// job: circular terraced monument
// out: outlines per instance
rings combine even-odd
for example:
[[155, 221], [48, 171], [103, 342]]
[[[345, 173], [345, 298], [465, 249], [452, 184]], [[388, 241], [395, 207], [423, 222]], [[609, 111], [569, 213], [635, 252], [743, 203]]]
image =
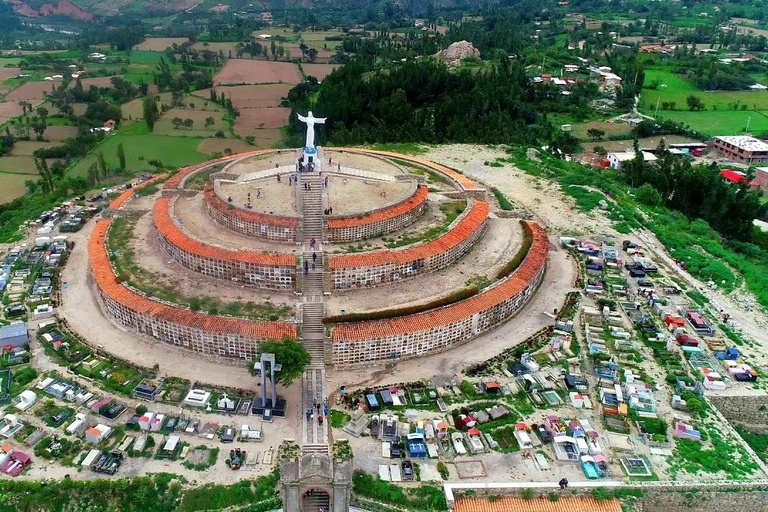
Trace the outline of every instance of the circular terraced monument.
[[[418, 157], [366, 149], [310, 147], [310, 133], [306, 147], [298, 150], [263, 150], [227, 156], [154, 178], [117, 196], [94, 229], [89, 242], [89, 258], [95, 286], [104, 313], [123, 328], [221, 362], [255, 359], [261, 341], [299, 338], [313, 357], [302, 381], [302, 404], [289, 405], [288, 414], [300, 415], [327, 397], [325, 368], [370, 367], [434, 354], [468, 343], [504, 323], [524, 308], [544, 279], [550, 243], [545, 232], [537, 223], [503, 215], [481, 185], [455, 170]], [[349, 498], [348, 485], [343, 483], [350, 462], [330, 460], [326, 423], [302, 422], [302, 448], [297, 467], [281, 467], [284, 503], [290, 506], [306, 491], [298, 466], [327, 465], [328, 503]], [[307, 124], [321, 122], [309, 113]]]

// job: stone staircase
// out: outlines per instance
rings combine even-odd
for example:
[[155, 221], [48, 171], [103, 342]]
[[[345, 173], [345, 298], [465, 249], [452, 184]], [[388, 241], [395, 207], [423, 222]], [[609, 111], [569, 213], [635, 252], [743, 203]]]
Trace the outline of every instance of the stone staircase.
[[[304, 247], [302, 254], [302, 272], [306, 261], [308, 271], [303, 275], [302, 290], [303, 297], [302, 314], [302, 341], [313, 359], [303, 375], [302, 390], [302, 411], [303, 437], [302, 454], [318, 453], [329, 454], [327, 417], [321, 426], [318, 421], [316, 404], [320, 404], [322, 413], [323, 400], [327, 395], [325, 387], [325, 356], [324, 343], [325, 333], [322, 321], [324, 314], [323, 291], [324, 256], [322, 251], [323, 229], [323, 212], [321, 180], [317, 173], [304, 173], [299, 176], [302, 198], [302, 235]], [[306, 410], [311, 410], [315, 417], [309, 421], [306, 420]], [[315, 240], [314, 251], [310, 245], [311, 239]], [[304, 190], [304, 183], [309, 183], [310, 189]], [[313, 253], [317, 255], [313, 269]], [[315, 499], [315, 495], [308, 498]]]
[[302, 512], [317, 512], [322, 509], [328, 511], [330, 503], [329, 495], [321, 492], [317, 492], [310, 495], [305, 495], [302, 500]]

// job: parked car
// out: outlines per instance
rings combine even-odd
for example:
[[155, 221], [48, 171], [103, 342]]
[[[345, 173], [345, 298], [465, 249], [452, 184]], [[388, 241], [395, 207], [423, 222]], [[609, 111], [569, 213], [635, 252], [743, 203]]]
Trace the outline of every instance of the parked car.
[[402, 468], [402, 475], [403, 479], [408, 480], [413, 480], [415, 476], [414, 473], [414, 468], [412, 462], [408, 460], [404, 460], [401, 464]]

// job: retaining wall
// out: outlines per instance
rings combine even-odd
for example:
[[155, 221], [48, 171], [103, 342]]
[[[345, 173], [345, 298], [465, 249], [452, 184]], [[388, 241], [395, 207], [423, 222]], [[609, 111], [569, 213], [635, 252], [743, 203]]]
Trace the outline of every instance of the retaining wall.
[[206, 210], [213, 220], [229, 229], [248, 236], [280, 241], [294, 241], [298, 239], [299, 233], [299, 218], [273, 216], [242, 210], [232, 207], [216, 195], [213, 185], [206, 185], [204, 192], [204, 198]]
[[93, 278], [107, 314], [121, 324], [142, 334], [151, 336], [161, 341], [206, 355], [248, 359], [255, 357], [259, 342], [280, 339], [287, 336], [296, 338], [297, 330], [295, 324], [283, 322], [254, 321], [199, 313], [151, 299], [119, 282], [110, 263], [106, 241], [111, 220], [104, 219], [98, 221], [89, 240], [89, 258]]
[[339, 367], [412, 358], [432, 354], [452, 348], [496, 327], [509, 319], [524, 307], [541, 282], [545, 273], [549, 243], [546, 234], [538, 224], [525, 221], [533, 236], [533, 242], [529, 251], [522, 263], [513, 273], [481, 293], [462, 301], [426, 312], [389, 319], [336, 324], [331, 335], [334, 365]]
[[708, 398], [711, 404], [716, 407], [719, 411], [729, 422], [741, 425], [754, 432], [761, 433], [768, 433], [768, 395], [741, 395], [729, 396], [714, 394], [709, 394]]
[[426, 272], [435, 272], [452, 264], [469, 251], [484, 231], [489, 210], [489, 204], [483, 201], [476, 201], [469, 204], [465, 210], [452, 224], [446, 233], [432, 241], [400, 250], [385, 250], [354, 254], [330, 256], [329, 263], [334, 289], [344, 289], [366, 287], [404, 280]]
[[161, 197], [156, 201], [153, 211], [153, 220], [160, 244], [176, 262], [193, 271], [214, 277], [250, 283], [260, 288], [276, 290], [288, 290], [293, 288], [296, 270], [295, 256], [289, 254], [271, 253], [243, 250], [229, 250], [205, 244], [191, 237], [175, 224], [171, 214], [175, 199]]
[[396, 204], [357, 216], [329, 217], [327, 221], [327, 230], [329, 242], [351, 242], [379, 236], [399, 230], [413, 223], [426, 210], [428, 191], [426, 185], [416, 186], [415, 193], [406, 199]]

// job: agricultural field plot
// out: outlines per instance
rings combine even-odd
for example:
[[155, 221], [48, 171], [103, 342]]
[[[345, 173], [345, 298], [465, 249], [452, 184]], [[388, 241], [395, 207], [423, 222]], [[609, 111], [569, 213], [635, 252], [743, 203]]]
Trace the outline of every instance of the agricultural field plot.
[[27, 190], [25, 185], [25, 181], [30, 180], [36, 180], [35, 176], [23, 174], [4, 173], [0, 173], [0, 204], [2, 204], [13, 200], [26, 194]]
[[[281, 99], [286, 97], [292, 86], [287, 84], [266, 84], [264, 85], [247, 85], [223, 87], [216, 88], [219, 94], [223, 93], [232, 99], [233, 105], [240, 110], [249, 108], [270, 107], [275, 107], [279, 106]], [[210, 89], [199, 91], [195, 93], [199, 96], [205, 98], [209, 97]]]
[[77, 116], [82, 116], [86, 112], [88, 105], [87, 103], [72, 103], [71, 106], [73, 110], [74, 115]]
[[329, 47], [333, 44], [333, 45], [341, 43], [338, 41], [327, 41], [327, 37], [333, 37], [342, 36], [343, 32], [340, 30], [329, 30], [327, 31], [305, 31], [300, 33], [300, 38], [304, 40], [304, 43], [311, 47], [319, 45], [321, 47], [327, 42]]
[[[153, 66], [159, 63], [160, 61], [165, 55], [163, 51], [132, 50], [129, 55], [132, 64], [151, 65]], [[165, 60], [167, 61], [167, 57]]]
[[44, 136], [45, 140], [59, 142], [77, 135], [78, 130], [76, 126], [48, 126], [45, 132]]
[[[571, 134], [582, 141], [593, 142], [587, 134], [588, 130], [593, 129], [601, 130], [605, 132], [605, 137], [624, 135], [629, 135], [631, 132], [631, 126], [624, 124], [596, 121], [581, 123], [573, 125]], [[596, 143], [600, 143], [600, 141], [595, 141]]]
[[[21, 71], [21, 69], [16, 67], [0, 67], [0, 81], [17, 76]], [[3, 64], [3, 61], [0, 60], [0, 64]]]
[[[330, 41], [322, 45], [321, 43], [319, 47], [309, 44], [306, 45], [317, 50], [316, 61], [321, 62], [328, 62], [335, 54], [335, 46], [341, 43], [338, 41]], [[303, 57], [299, 43], [283, 43], [283, 46], [289, 59], [300, 59]]]
[[237, 134], [244, 137], [249, 135], [255, 137], [254, 144], [255, 148], [253, 146], [248, 149], [262, 148], [271, 148], [282, 141], [283, 139], [282, 131], [277, 128], [264, 128], [266, 129], [240, 130], [236, 130]]
[[311, 64], [303, 63], [302, 66], [305, 75], [309, 76], [313, 76], [319, 80], [317, 81], [321, 81], [334, 70], [341, 66], [340, 65], [328, 64]]
[[239, 139], [206, 138], [198, 145], [197, 150], [199, 152], [208, 155], [212, 155], [216, 153], [224, 153], [227, 149], [233, 153], [238, 153], [253, 150], [254, 146], [250, 145], [244, 141]]
[[87, 78], [81, 79], [81, 81], [83, 88], [87, 89], [94, 84], [97, 87], [111, 87], [112, 85], [111, 81], [114, 76], [104, 76], [106, 77]]
[[[0, 173], [6, 173], [32, 175], [37, 175], [38, 171], [34, 163], [34, 159], [29, 156], [4, 156], [0, 158]], [[49, 167], [58, 160], [52, 159], [46, 159]]]
[[114, 168], [118, 166], [117, 151], [118, 144], [123, 143], [126, 159], [126, 166], [131, 173], [139, 173], [143, 171], [155, 171], [154, 167], [149, 164], [150, 160], [156, 159], [167, 165], [178, 167], [201, 162], [209, 158], [205, 155], [195, 150], [202, 140], [194, 137], [176, 137], [152, 134], [140, 135], [123, 135], [119, 133], [110, 137], [68, 171], [70, 176], [85, 176], [89, 167], [96, 161], [99, 152], [103, 152], [107, 165]]
[[742, 105], [748, 110], [768, 110], [768, 91], [702, 91], [689, 81], [669, 71], [651, 69], [646, 72], [645, 85], [649, 84], [655, 79], [659, 80], [659, 86], [656, 90], [643, 89], [642, 96], [643, 107], [646, 114], [654, 114], [658, 102], [659, 112], [665, 115], [671, 111], [663, 109], [663, 102], [674, 102], [676, 110], [687, 114], [686, 98], [690, 95], [695, 95], [704, 103], [706, 110], [720, 112], [735, 111], [733, 104], [738, 103], [739, 113]]
[[[138, 98], [122, 105], [121, 104], [122, 118], [124, 120], [136, 120], [141, 119], [143, 115], [142, 98]], [[156, 95], [158, 105], [167, 104], [171, 102], [172, 93], [161, 93]]]
[[694, 112], [682, 111], [659, 111], [658, 118], [671, 120], [688, 125], [692, 129], [710, 135], [730, 135], [743, 134], [749, 121], [749, 132], [757, 135], [768, 131], [768, 117], [764, 113], [755, 111], [706, 111]]
[[[234, 42], [197, 42], [192, 45], [193, 49], [200, 51], [208, 50], [226, 56], [232, 55], [234, 58], [237, 54], [237, 49], [238, 43]], [[254, 57], [247, 53], [242, 54], [252, 57]]]
[[11, 156], [32, 156], [35, 150], [43, 148], [57, 147], [57, 146], [61, 145], [55, 142], [35, 141], [23, 141], [16, 141], [10, 153]]
[[239, 133], [257, 129], [274, 128], [280, 128], [288, 122], [291, 109], [282, 107], [275, 107], [271, 108], [266, 108], [244, 109], [240, 111], [240, 115], [235, 121], [235, 131]]
[[[189, 109], [174, 108], [167, 111], [156, 124], [154, 129], [154, 133], [162, 135], [208, 137], [213, 136], [216, 132], [226, 130], [227, 126], [223, 119], [223, 113], [216, 111], [193, 110]], [[182, 120], [191, 119], [194, 123], [191, 128], [181, 127], [175, 128], [172, 121], [175, 117]], [[212, 118], [214, 122], [211, 126], [206, 126], [206, 119]]]
[[51, 92], [58, 83], [59, 82], [27, 82], [10, 92], [5, 99], [6, 102], [15, 101], [41, 101], [44, 97], [44, 93]]
[[0, 124], [6, 121], [10, 118], [20, 116], [22, 113], [22, 107], [16, 102], [0, 102]]
[[167, 48], [173, 45], [174, 43], [178, 45], [182, 44], [188, 41], [188, 38], [179, 37], [175, 38], [148, 38], [141, 43], [133, 47], [133, 50], [162, 52]]
[[275, 62], [238, 59], [230, 59], [214, 78], [214, 84], [244, 84], [277, 83], [299, 84], [302, 80], [298, 68], [295, 64], [287, 62]]

